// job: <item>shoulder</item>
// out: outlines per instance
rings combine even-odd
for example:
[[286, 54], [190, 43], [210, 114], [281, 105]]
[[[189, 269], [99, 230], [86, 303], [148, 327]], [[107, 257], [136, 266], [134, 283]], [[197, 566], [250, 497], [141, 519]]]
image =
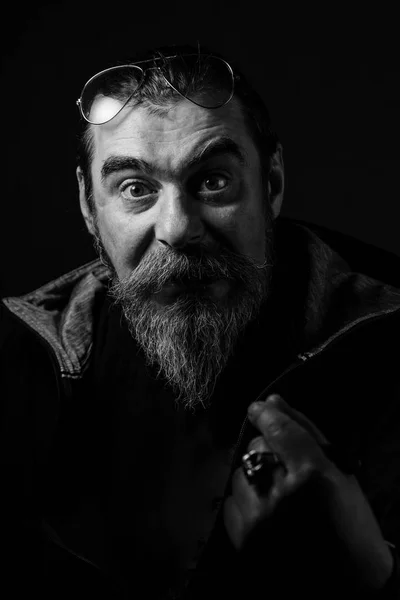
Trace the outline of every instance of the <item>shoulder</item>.
[[39, 338], [29, 327], [7, 308], [8, 307], [0, 300], [0, 384], [3, 401], [7, 397], [17, 397], [23, 389], [28, 390], [34, 378], [39, 379], [46, 379], [53, 378], [53, 370], [49, 352]]
[[1, 303], [0, 322], [0, 352], [8, 352], [11, 347], [22, 352], [20, 339], [28, 340], [28, 345], [35, 344], [56, 358], [60, 370], [63, 374], [75, 377], [79, 376], [90, 352], [94, 320], [99, 306], [103, 301], [109, 275], [106, 268], [97, 259], [72, 271], [23, 296], [3, 298]]
[[30, 346], [37, 347], [38, 345], [38, 340], [35, 340], [33, 333], [22, 320], [17, 317], [7, 306], [3, 298], [0, 301], [0, 354], [1, 360], [5, 360], [11, 353], [16, 352], [20, 353], [24, 349]]
[[291, 237], [299, 244], [303, 244], [308, 247], [322, 245], [330, 250], [344, 261], [351, 272], [361, 274], [395, 288], [400, 288], [400, 256], [354, 237], [317, 224], [280, 216], [278, 226], [278, 233], [285, 242]]

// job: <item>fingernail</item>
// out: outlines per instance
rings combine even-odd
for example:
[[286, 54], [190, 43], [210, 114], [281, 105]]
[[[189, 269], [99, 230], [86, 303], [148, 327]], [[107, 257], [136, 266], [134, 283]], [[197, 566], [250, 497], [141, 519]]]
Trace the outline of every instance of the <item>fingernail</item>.
[[275, 393], [273, 394], [272, 394], [267, 397], [267, 401], [277, 402], [283, 399], [279, 396], [280, 395]]
[[264, 402], [260, 401], [259, 401], [251, 403], [248, 408], [248, 412], [249, 416], [256, 416], [262, 409], [264, 405]]

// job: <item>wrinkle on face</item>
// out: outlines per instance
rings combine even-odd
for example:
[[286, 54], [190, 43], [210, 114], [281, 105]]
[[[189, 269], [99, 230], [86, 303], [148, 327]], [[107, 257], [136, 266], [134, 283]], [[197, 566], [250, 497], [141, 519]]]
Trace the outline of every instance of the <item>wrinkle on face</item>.
[[[154, 365], [174, 389], [178, 402], [191, 409], [209, 402], [216, 383], [244, 330], [257, 316], [268, 294], [272, 238], [266, 232], [271, 224], [262, 207], [267, 199], [263, 190], [260, 159], [244, 121], [239, 105], [233, 102], [217, 110], [202, 109], [185, 100], [173, 106], [166, 116], [150, 114], [144, 107], [124, 111], [114, 120], [93, 130], [95, 150], [92, 166], [94, 199], [96, 207], [99, 245], [114, 271], [112, 286], [114, 297], [121, 306], [132, 335], [143, 350], [150, 365]], [[155, 184], [155, 190], [148, 200], [137, 204], [124, 201], [119, 192], [119, 177], [110, 185], [115, 172], [105, 182], [101, 182], [101, 168], [107, 158], [114, 156], [136, 157], [154, 166], [154, 175], [127, 170], [122, 172], [120, 178], [143, 178]], [[190, 190], [189, 182], [221, 164], [237, 183], [227, 200], [210, 201], [205, 196]], [[228, 155], [194, 167], [192, 174], [184, 169], [196, 149], [221, 136], [228, 136], [242, 149], [246, 158], [244, 164]], [[165, 288], [178, 274], [184, 281], [189, 275], [200, 279], [205, 274], [218, 276], [217, 281], [206, 290], [193, 290], [165, 296]], [[206, 262], [199, 259], [201, 249]]]
[[[190, 174], [184, 171], [184, 166], [197, 147], [201, 147], [217, 137], [226, 136], [235, 141], [241, 148], [247, 160], [246, 168], [236, 168], [241, 181], [240, 197], [235, 205], [212, 207], [188, 199], [186, 209], [202, 218], [211, 235], [215, 232], [225, 232], [239, 251], [252, 255], [259, 230], [263, 228], [260, 219], [264, 199], [261, 187], [261, 168], [257, 150], [247, 130], [239, 105], [233, 102], [220, 109], [212, 110], [199, 108], [186, 100], [172, 107], [166, 116], [153, 115], [144, 107], [124, 111], [114, 120], [103, 126], [96, 126], [94, 130], [95, 153], [92, 165], [94, 195], [97, 208], [98, 225], [106, 249], [119, 273], [125, 272], [138, 264], [142, 256], [138, 249], [150, 250], [159, 243], [154, 239], [154, 229], [161, 216], [161, 211], [166, 208], [167, 196], [184, 197], [187, 180]], [[162, 189], [161, 200], [154, 206], [135, 209], [129, 212], [101, 180], [100, 171], [105, 159], [111, 156], [132, 156], [146, 161], [155, 167], [154, 180]], [[257, 258], [264, 251], [262, 247], [257, 253]]]
[[196, 145], [214, 137], [225, 135], [237, 140], [242, 145], [250, 164], [259, 163], [257, 151], [250, 137], [246, 134], [246, 126], [239, 106], [233, 102], [219, 109], [202, 109], [185, 101], [172, 107], [165, 117], [152, 115], [143, 107], [135, 109], [124, 109], [119, 117], [104, 126], [94, 126], [93, 131], [95, 152], [92, 167], [94, 180], [100, 164], [109, 155], [129, 152], [155, 164], [160, 172], [166, 174], [180, 174], [180, 167]]

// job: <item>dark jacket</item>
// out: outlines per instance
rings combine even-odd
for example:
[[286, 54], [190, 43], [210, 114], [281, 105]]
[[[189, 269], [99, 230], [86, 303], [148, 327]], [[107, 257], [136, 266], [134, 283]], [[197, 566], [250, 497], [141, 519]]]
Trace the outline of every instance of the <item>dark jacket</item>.
[[[326, 230], [280, 217], [276, 233], [276, 265], [269, 308], [271, 333], [264, 346], [257, 349], [255, 362], [259, 387], [243, 382], [243, 390], [257, 390], [248, 395], [242, 411], [230, 410], [236, 438], [230, 473], [240, 465], [240, 459], [255, 432], [245, 418], [245, 409], [252, 400], [278, 391], [293, 407], [307, 415], [343, 453], [362, 462], [357, 478], [376, 515], [385, 539], [400, 548], [400, 346], [400, 261], [388, 253]], [[1, 580], [7, 582], [8, 598], [26, 597], [27, 592], [53, 598], [131, 598], [120, 583], [98, 565], [71, 549], [47, 517], [50, 498], [54, 492], [61, 444], [64, 470], [81, 456], [73, 456], [75, 435], [84, 437], [94, 415], [88, 408], [88, 419], [80, 418], [90, 395], [91, 368], [100, 343], [108, 278], [105, 267], [96, 260], [22, 297], [4, 298], [0, 304], [1, 433], [3, 556]], [[327, 531], [309, 532], [306, 512], [317, 507], [301, 506], [296, 516], [285, 514], [275, 535], [273, 552], [264, 548], [256, 573], [265, 572], [265, 588], [311, 594], [324, 599], [336, 584], [343, 594], [347, 579], [333, 581], [327, 582], [323, 572], [332, 559], [325, 543]], [[242, 570], [254, 568], [254, 557], [237, 556], [227, 539], [220, 510], [211, 534], [194, 569], [188, 574], [185, 598], [227, 598], [259, 589], [251, 587], [252, 576]], [[379, 597], [400, 598], [400, 573], [394, 573], [388, 593]], [[59, 433], [64, 412], [77, 416], [67, 433]], [[317, 545], [322, 550], [312, 557], [312, 565], [302, 562]], [[134, 598], [147, 598], [145, 591], [138, 591]], [[224, 496], [231, 492], [229, 477]], [[247, 374], [244, 358], [242, 364], [244, 380]], [[76, 479], [74, 473], [69, 474], [72, 487]], [[284, 527], [291, 531], [290, 545]]]

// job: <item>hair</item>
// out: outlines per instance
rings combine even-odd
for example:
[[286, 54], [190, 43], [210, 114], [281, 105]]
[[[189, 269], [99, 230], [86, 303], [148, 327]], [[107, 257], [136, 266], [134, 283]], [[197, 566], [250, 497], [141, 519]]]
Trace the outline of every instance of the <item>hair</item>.
[[[243, 113], [245, 122], [254, 143], [259, 153], [261, 161], [263, 178], [269, 174], [271, 156], [277, 151], [278, 139], [276, 133], [272, 130], [269, 112], [262, 98], [250, 84], [242, 73], [232, 61], [227, 60], [232, 67], [235, 79], [234, 96], [238, 101]], [[149, 69], [131, 101], [134, 106], [144, 105], [152, 114], [163, 115], [171, 105], [183, 98], [173, 88], [168, 85], [158, 69]], [[167, 69], [168, 77], [174, 87], [189, 87], [193, 95], [212, 89], [213, 83], [209, 78], [207, 67], [203, 67], [201, 61], [195, 77], [185, 66], [184, 60], [178, 63], [166, 60], [162, 68]], [[92, 181], [90, 169], [94, 151], [92, 131], [92, 126], [81, 117], [82, 128], [78, 134], [78, 145], [77, 162], [82, 170], [87, 200], [90, 209], [93, 215], [95, 211], [92, 190]], [[128, 63], [133, 64], [139, 61], [157, 58], [166, 59], [171, 55], [198, 54], [207, 54], [228, 60], [215, 52], [211, 52], [204, 47], [196, 49], [191, 46], [175, 46], [158, 47], [136, 56]], [[122, 100], [129, 97], [136, 82], [132, 76], [131, 80], [112, 81], [112, 96]]]

